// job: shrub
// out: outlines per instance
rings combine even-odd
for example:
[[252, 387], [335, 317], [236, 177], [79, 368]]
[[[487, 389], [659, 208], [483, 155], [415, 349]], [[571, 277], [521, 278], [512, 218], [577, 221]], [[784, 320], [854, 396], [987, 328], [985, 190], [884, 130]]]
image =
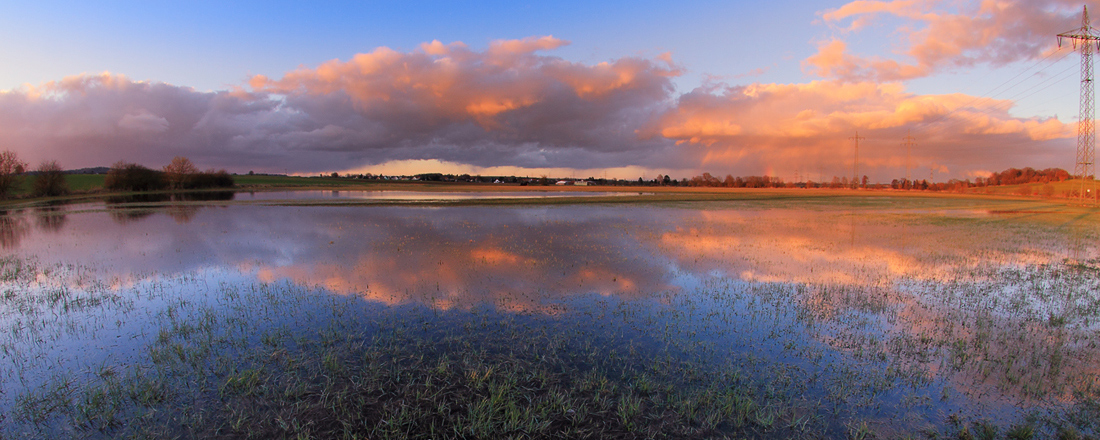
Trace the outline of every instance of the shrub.
[[36, 196], [57, 196], [67, 194], [69, 190], [67, 182], [60, 166], [56, 161], [52, 161], [43, 162], [37, 169], [37, 174], [34, 178], [32, 185], [32, 194]]
[[196, 173], [191, 176], [187, 187], [192, 189], [213, 188], [225, 188], [234, 186], [235, 183], [233, 178], [227, 171], [223, 170], [213, 171], [215, 170], [207, 170], [207, 171]]
[[146, 191], [164, 189], [166, 185], [163, 172], [152, 170], [141, 165], [120, 161], [112, 166], [106, 176], [104, 184], [107, 190], [122, 191]]

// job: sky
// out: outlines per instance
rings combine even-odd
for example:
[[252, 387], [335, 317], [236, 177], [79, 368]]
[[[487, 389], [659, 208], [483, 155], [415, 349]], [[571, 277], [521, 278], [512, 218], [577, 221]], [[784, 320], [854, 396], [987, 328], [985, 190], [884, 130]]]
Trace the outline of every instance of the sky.
[[876, 183], [898, 178], [971, 179], [1011, 167], [1075, 168], [1081, 58], [1068, 43], [1059, 48], [1056, 34], [1080, 28], [1083, 4], [1100, 13], [1100, 1], [1029, 0], [759, 1], [457, 2], [249, 2], [5, 1], [0, 12], [0, 149], [13, 150], [32, 167], [52, 159], [67, 169], [136, 162], [156, 169], [182, 155], [204, 168], [306, 175], [329, 173], [409, 174], [427, 172], [619, 178], [766, 175], [797, 181], [867, 174]]

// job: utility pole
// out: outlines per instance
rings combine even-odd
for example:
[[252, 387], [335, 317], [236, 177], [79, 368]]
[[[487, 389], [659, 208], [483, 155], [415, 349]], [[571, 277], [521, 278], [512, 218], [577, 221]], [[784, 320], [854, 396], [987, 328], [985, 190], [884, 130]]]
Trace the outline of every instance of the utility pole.
[[902, 140], [906, 141], [902, 144], [906, 147], [906, 158], [905, 162], [906, 172], [906, 180], [910, 181], [912, 180], [911, 173], [911, 151], [912, 147], [916, 145], [915, 138], [911, 136], [911, 132], [907, 130], [907, 136]]
[[854, 179], [855, 187], [858, 188], [859, 186], [858, 158], [859, 141], [867, 138], [858, 136], [858, 129], [855, 136], [848, 139], [854, 140], [855, 146], [855, 151], [853, 167], [854, 169]]
[[1081, 180], [1080, 198], [1085, 198], [1084, 189], [1085, 179], [1093, 179], [1095, 160], [1095, 143], [1093, 77], [1092, 53], [1100, 48], [1100, 33], [1091, 27], [1086, 4], [1083, 10], [1082, 26], [1078, 29], [1071, 30], [1057, 35], [1059, 48], [1064, 39], [1068, 39], [1072, 44], [1075, 51], [1080, 45], [1081, 61], [1081, 84], [1076, 162], [1074, 173], [1075, 177]]

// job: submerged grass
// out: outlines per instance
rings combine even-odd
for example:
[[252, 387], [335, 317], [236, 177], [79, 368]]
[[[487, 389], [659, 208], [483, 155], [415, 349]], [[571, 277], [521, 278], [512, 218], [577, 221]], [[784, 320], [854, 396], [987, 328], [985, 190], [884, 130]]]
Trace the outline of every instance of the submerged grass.
[[[828, 290], [830, 305], [854, 311], [887, 307], [875, 295], [834, 286], [810, 288], [763, 283], [744, 286], [712, 284], [690, 294], [665, 294], [656, 304], [601, 299], [569, 302], [558, 316], [502, 312], [489, 307], [444, 311], [421, 305], [386, 306], [287, 283], [217, 285], [204, 291], [209, 281], [200, 276], [142, 287], [141, 297], [156, 297], [161, 305], [141, 356], [121, 362], [106, 361], [58, 376], [20, 394], [1, 426], [6, 436], [52, 438], [674, 438], [890, 438], [890, 433], [912, 433], [899, 419], [890, 422], [902, 431], [881, 430], [887, 425], [876, 415], [881, 399], [901, 388], [926, 389], [926, 372], [906, 352], [934, 353], [941, 342], [893, 338], [851, 327], [853, 315], [804, 315], [790, 321], [789, 305], [818, 300]], [[955, 425], [931, 426], [927, 432], [960, 438], [1029, 438], [1062, 432], [1086, 438], [1095, 434], [1096, 407], [1078, 405], [1073, 413], [1002, 425], [952, 412]], [[791, 345], [785, 337], [808, 324], [846, 346], [868, 350], [853, 364], [830, 362], [806, 342]], [[962, 368], [1014, 368], [1004, 354], [957, 340], [952, 349], [979, 360], [952, 360]], [[780, 344], [799, 352], [794, 358], [765, 354]], [[782, 365], [796, 359], [813, 364], [791, 369]], [[25, 278], [43, 270], [25, 262]], [[728, 344], [763, 344], [745, 352]], [[1032, 381], [1059, 376], [1046, 370]], [[740, 324], [724, 330], [715, 324], [727, 321]], [[918, 399], [909, 406], [916, 409], [928, 406]], [[1097, 393], [1077, 388], [1082, 397]]]
[[[829, 426], [793, 416], [810, 410], [785, 397], [762, 393], [734, 367], [724, 370], [703, 364], [684, 349], [621, 327], [619, 337], [582, 329], [597, 328], [596, 322], [547, 322], [544, 317], [503, 315], [491, 310], [445, 313], [421, 307], [404, 308], [395, 314], [350, 299], [329, 297], [327, 293], [284, 285], [262, 285], [221, 293], [229, 308], [278, 295], [283, 306], [245, 321], [232, 313], [196, 305], [170, 306], [148, 351], [149, 363], [102, 366], [88, 377], [52, 380], [21, 398], [8, 427], [42, 436], [75, 435], [91, 437], [358, 438], [704, 438], [728, 436], [811, 437]], [[206, 316], [207, 323], [193, 323], [183, 316]], [[293, 320], [294, 325], [271, 324], [281, 320]]]

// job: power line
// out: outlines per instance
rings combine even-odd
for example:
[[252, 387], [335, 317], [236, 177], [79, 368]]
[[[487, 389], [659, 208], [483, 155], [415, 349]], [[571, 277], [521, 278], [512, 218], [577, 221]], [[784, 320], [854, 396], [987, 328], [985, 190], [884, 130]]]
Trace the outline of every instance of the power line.
[[1048, 68], [1068, 57], [1071, 51], [1054, 51], [1009, 79], [982, 95], [974, 98], [959, 106], [955, 109], [951, 110], [923, 123], [928, 124], [932, 124], [938, 122], [959, 111], [965, 108], [970, 108], [979, 101], [988, 100], [993, 100], [992, 95], [998, 90], [1051, 57], [1057, 53], [1062, 53], [1062, 56], [1051, 62], [1045, 67], [1033, 73], [1026, 78], [1013, 84], [1006, 90], [1010, 90], [1022, 83], [1026, 80], [1041, 73]]
[[[1006, 111], [1020, 100], [1025, 99], [1060, 83], [1072, 75], [1065, 75], [1073, 69], [1073, 65], [1071, 67], [1050, 78], [1055, 81], [1044, 81], [1031, 88], [1021, 91], [1012, 97], [1003, 99], [1002, 102], [996, 103], [986, 108], [968, 107], [975, 111], [975, 113], [965, 114], [960, 118], [954, 120], [949, 123], [948, 127], [974, 122], [982, 115], [993, 117], [993, 111]], [[960, 107], [949, 114], [957, 113], [963, 108], [967, 107]], [[1020, 96], [1024, 93], [1029, 93], [1026, 95]]]
[[858, 160], [859, 141], [867, 138], [859, 136], [857, 129], [855, 136], [848, 139], [854, 140], [855, 144], [855, 153], [853, 165], [854, 173], [854, 186], [858, 188], [859, 185]]
[[1080, 107], [1078, 126], [1078, 139], [1075, 170], [1074, 175], [1082, 181], [1082, 190], [1079, 195], [1084, 198], [1084, 179], [1093, 177], [1093, 170], [1095, 154], [1094, 109], [1093, 95], [1092, 56], [1094, 50], [1100, 43], [1100, 34], [1091, 27], [1086, 4], [1083, 11], [1081, 28], [1065, 32], [1057, 35], [1060, 47], [1064, 38], [1071, 41], [1075, 49], [1080, 45], [1081, 61], [1081, 84]]
[[[1072, 71], [1075, 66], [1070, 66], [1070, 67], [1057, 74], [1050, 77], [1051, 79], [1050, 83], [1035, 91], [1019, 98], [1016, 102], [1017, 103], [1035, 94], [1052, 86], [1062, 83], [1063, 81], [1072, 77]], [[1046, 104], [1062, 97], [1056, 97], [1053, 99], [1045, 101], [1040, 104]], [[1045, 83], [1045, 81], [1036, 85], [1035, 88]]]
[[907, 136], [903, 140], [905, 141], [902, 145], [906, 147], [906, 159], [905, 163], [906, 169], [906, 181], [912, 181], [911, 172], [911, 153], [912, 147], [916, 145], [915, 142], [915, 138], [911, 134], [911, 132], [907, 131]]

